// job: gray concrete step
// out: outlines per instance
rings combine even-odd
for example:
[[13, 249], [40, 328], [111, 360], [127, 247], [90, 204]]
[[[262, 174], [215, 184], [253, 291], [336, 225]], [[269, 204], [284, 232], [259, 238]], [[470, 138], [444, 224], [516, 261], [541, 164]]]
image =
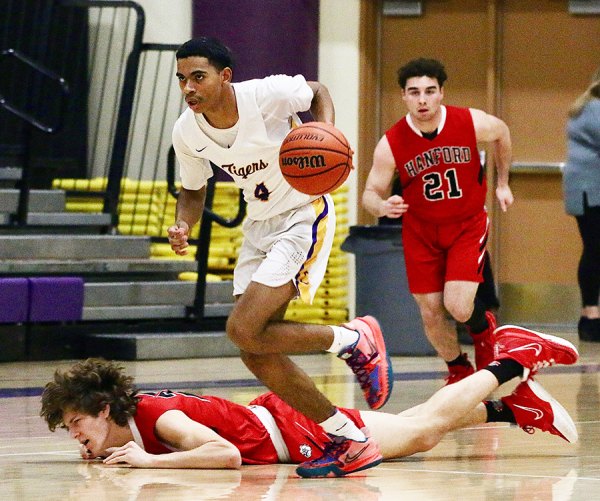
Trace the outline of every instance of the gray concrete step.
[[[85, 213], [65, 212], [65, 192], [61, 190], [33, 190], [29, 192], [27, 224], [32, 227], [43, 227], [72, 228], [100, 227], [108, 227], [111, 223], [111, 215], [102, 213]], [[12, 188], [0, 188], [0, 225], [9, 225], [11, 215], [18, 213], [19, 190]], [[12, 170], [8, 175], [16, 175]]]
[[[27, 225], [34, 229], [48, 227], [65, 228], [71, 231], [76, 228], [96, 227], [101, 228], [109, 226], [111, 222], [111, 215], [102, 213], [86, 213], [64, 212], [31, 212], [27, 214]], [[6, 212], [0, 212], [0, 225], [9, 225], [12, 213]]]
[[185, 358], [198, 358], [239, 356], [239, 350], [228, 338], [225, 332], [182, 332], [180, 333], [157, 333], [147, 334], [143, 333], [121, 334], [87, 334], [84, 340], [84, 357], [91, 356], [122, 360], [157, 360]]
[[[112, 282], [85, 282], [84, 297], [83, 320], [92, 321], [139, 320], [156, 318], [159, 319], [181, 319], [186, 317], [186, 308], [193, 306], [196, 288], [196, 283], [176, 280], [169, 281], [134, 281]], [[231, 281], [208, 283], [206, 287], [204, 317], [225, 317], [229, 315], [233, 306], [232, 285]]]
[[[28, 208], [30, 212], [38, 213], [51, 212], [60, 212], [65, 210], [65, 192], [61, 190], [30, 190], [29, 195]], [[6, 213], [13, 214], [17, 212], [20, 192], [16, 189], [0, 189], [0, 213]]]
[[37, 260], [59, 260], [67, 262], [71, 260], [90, 260], [110, 257], [110, 260], [125, 259], [141, 259], [148, 258], [150, 254], [150, 237], [102, 235], [13, 235], [0, 235], [0, 260], [24, 260], [28, 259]]
[[[169, 304], [165, 305], [139, 305], [88, 307], [84, 306], [82, 320], [87, 321], [105, 321], [128, 320], [161, 319], [182, 319], [186, 317], [186, 306], [192, 305], [184, 305]], [[217, 317], [227, 317], [231, 310], [234, 304], [205, 304], [204, 313], [204, 317], [208, 318]]]
[[82, 320], [86, 321], [99, 320], [107, 320], [111, 321], [118, 320], [131, 320], [157, 318], [164, 319], [185, 318], [186, 312], [186, 305], [139, 305], [88, 307], [84, 306], [83, 311]]
[[63, 226], [67, 227], [74, 226], [108, 226], [112, 223], [110, 214], [98, 213], [53, 212], [29, 212], [27, 219], [27, 224], [35, 226]]
[[[194, 300], [196, 288], [196, 282], [186, 281], [122, 281], [118, 282], [89, 282], [85, 284], [84, 307], [122, 306], [147, 305], [182, 305], [191, 306]], [[205, 303], [210, 304], [226, 304], [233, 303], [233, 286], [231, 281], [223, 281], [221, 282], [210, 282], [206, 284]]]
[[43, 275], [54, 274], [58, 275], [99, 276], [114, 280], [123, 279], [125, 274], [130, 274], [158, 280], [176, 280], [179, 273], [186, 271], [196, 271], [198, 265], [193, 261], [169, 261], [149, 259], [109, 259], [87, 260], [4, 260], [0, 259], [0, 275], [22, 276], [29, 275]]
[[0, 167], [0, 181], [9, 181], [14, 182], [20, 180], [22, 176], [22, 169], [19, 167], [6, 166], [8, 167]]

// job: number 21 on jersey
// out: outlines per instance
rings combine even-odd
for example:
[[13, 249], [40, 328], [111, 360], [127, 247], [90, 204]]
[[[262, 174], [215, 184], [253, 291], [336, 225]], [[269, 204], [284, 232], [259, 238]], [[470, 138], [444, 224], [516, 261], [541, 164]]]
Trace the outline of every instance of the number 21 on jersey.
[[446, 198], [453, 199], [462, 197], [462, 191], [458, 184], [457, 174], [455, 168], [452, 168], [445, 171], [443, 174], [439, 172], [431, 172], [423, 176], [424, 186], [424, 195], [427, 200], [432, 201], [439, 201]]

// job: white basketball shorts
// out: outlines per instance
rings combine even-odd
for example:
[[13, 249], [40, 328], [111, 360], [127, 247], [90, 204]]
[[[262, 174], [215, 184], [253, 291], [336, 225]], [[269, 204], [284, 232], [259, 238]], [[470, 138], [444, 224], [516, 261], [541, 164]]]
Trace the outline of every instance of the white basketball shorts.
[[247, 219], [242, 226], [244, 237], [234, 272], [234, 295], [241, 295], [252, 281], [272, 287], [279, 287], [293, 280], [301, 300], [310, 304], [324, 276], [334, 237], [336, 221], [334, 204], [330, 195], [324, 195], [311, 203], [268, 219], [259, 221]]

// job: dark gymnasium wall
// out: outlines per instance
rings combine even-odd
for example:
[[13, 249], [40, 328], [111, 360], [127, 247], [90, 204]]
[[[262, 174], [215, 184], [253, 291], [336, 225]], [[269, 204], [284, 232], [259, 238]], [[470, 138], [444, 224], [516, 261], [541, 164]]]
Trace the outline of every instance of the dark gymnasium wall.
[[218, 38], [233, 51], [236, 61], [233, 81], [240, 81], [280, 73], [293, 75], [301, 73], [309, 80], [316, 80], [318, 75], [319, 13], [319, 0], [193, 0], [193, 36], [212, 36]]

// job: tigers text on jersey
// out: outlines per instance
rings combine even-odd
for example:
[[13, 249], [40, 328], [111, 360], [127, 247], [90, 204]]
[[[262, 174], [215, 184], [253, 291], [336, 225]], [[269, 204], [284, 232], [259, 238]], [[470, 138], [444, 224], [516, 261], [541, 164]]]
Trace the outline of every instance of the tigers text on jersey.
[[245, 199], [248, 204], [248, 217], [255, 220], [263, 220], [306, 204], [319, 197], [302, 194], [291, 187], [282, 176], [279, 164], [279, 149], [283, 140], [290, 129], [290, 119], [296, 117], [296, 113], [308, 110], [314, 95], [303, 76], [274, 75], [266, 78], [233, 83], [239, 116], [237, 136], [229, 148], [220, 146], [201, 130], [191, 109], [185, 110], [175, 124], [172, 137], [174, 147], [180, 167], [180, 174], [183, 187], [190, 190], [199, 190], [213, 174], [209, 162], [219, 167], [232, 177], [236, 185], [243, 190]]
[[385, 133], [393, 154], [402, 187], [402, 195], [409, 208], [407, 214], [438, 224], [464, 220], [480, 212], [484, 206], [487, 190], [487, 186], [477, 147], [476, 136], [471, 114], [468, 108], [445, 106], [445, 123], [434, 139], [426, 139], [413, 129], [405, 116]]
[[[286, 450], [286, 462], [297, 463], [320, 456], [322, 449], [329, 440], [328, 436], [318, 424], [296, 411], [271, 392], [261, 395], [252, 401], [248, 407], [214, 396], [196, 395], [166, 390], [154, 393], [140, 393], [136, 413], [129, 421], [136, 443], [150, 454], [162, 454], [173, 452], [173, 449], [159, 439], [155, 433], [155, 426], [159, 417], [169, 410], [179, 410], [191, 419], [211, 429], [239, 449], [244, 464], [274, 464], [282, 462], [281, 454], [277, 454], [282, 448]], [[340, 409], [360, 427], [365, 426], [358, 410], [352, 409]], [[256, 406], [261, 408], [263, 412], [257, 412]], [[266, 412], [268, 419], [263, 418]]]

